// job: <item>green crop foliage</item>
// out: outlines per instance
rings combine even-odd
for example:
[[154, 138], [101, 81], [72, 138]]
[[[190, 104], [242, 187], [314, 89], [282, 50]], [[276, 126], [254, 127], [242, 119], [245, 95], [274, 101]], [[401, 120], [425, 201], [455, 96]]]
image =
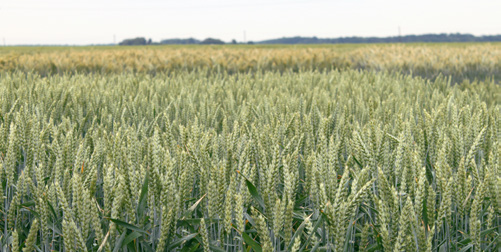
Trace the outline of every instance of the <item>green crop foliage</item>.
[[[445, 50], [443, 46], [378, 46], [378, 52], [365, 51], [368, 61], [385, 65], [364, 70], [328, 65], [327, 60], [307, 61], [329, 48], [279, 47], [208, 47], [204, 50], [194, 47], [174, 47], [155, 49], [60, 49], [24, 52], [0, 71], [0, 245], [3, 251], [362, 251], [499, 251], [501, 242], [501, 86], [494, 80], [500, 65], [499, 45], [447, 46], [448, 53], [464, 54], [470, 51], [492, 50], [482, 62], [466, 58], [473, 70], [440, 63], [421, 70], [431, 75], [412, 76], [419, 64], [427, 65], [427, 59], [409, 55], [415, 64], [406, 68], [385, 58], [387, 50]], [[158, 59], [177, 52], [186, 65], [162, 65]], [[454, 79], [463, 79], [462, 73], [486, 80], [453, 84]], [[200, 68], [196, 60], [183, 59], [184, 55], [218, 63]], [[366, 47], [354, 47], [335, 52], [343, 58]], [[44, 70], [48, 61], [59, 58], [55, 73]], [[269, 61], [276, 56], [287, 62], [277, 69]], [[250, 72], [248, 64], [265, 64]], [[115, 59], [117, 53], [124, 53], [124, 62]], [[212, 53], [224, 55], [216, 59], [209, 57]], [[18, 49], [0, 55], [13, 55]], [[454, 59], [444, 51], [443, 58]]]

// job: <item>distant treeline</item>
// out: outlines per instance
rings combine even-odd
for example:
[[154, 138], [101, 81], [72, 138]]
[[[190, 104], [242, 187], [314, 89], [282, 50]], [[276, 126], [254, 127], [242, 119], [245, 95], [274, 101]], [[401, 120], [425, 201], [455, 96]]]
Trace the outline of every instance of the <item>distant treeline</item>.
[[130, 39], [126, 39], [119, 43], [119, 45], [147, 45], [152, 44], [152, 40], [151, 39], [147, 40], [145, 38], [141, 37], [137, 37], [137, 38]]
[[[476, 36], [469, 34], [462, 34], [458, 33], [452, 34], [447, 34], [434, 34], [412, 35], [385, 37], [352, 37], [330, 38], [304, 37], [297, 36], [295, 37], [286, 37], [255, 42], [248, 42], [245, 44], [329, 44], [354, 43], [412, 43], [427, 42], [431, 43], [450, 42], [501, 42], [501, 35]], [[160, 42], [153, 42], [141, 37], [131, 39], [126, 39], [119, 43], [119, 45], [145, 45], [176, 44], [225, 44], [225, 42], [221, 40], [213, 38], [208, 38], [204, 40], [199, 40], [192, 38], [182, 39], [178, 38], [161, 40]], [[231, 44], [242, 44], [242, 43], [232, 40]]]
[[256, 43], [263, 44], [328, 44], [351, 43], [398, 43], [429, 42], [433, 43], [446, 42], [501, 42], [501, 35], [477, 36], [469, 34], [462, 34], [456, 33], [454, 34], [434, 34], [412, 35], [385, 37], [352, 37], [330, 38], [304, 37], [287, 37], [276, 39], [261, 41]]
[[204, 40], [201, 41], [193, 38], [183, 39], [168, 39], [160, 41], [160, 43], [154, 42], [151, 41], [151, 39], [147, 40], [145, 38], [139, 37], [138, 38], [130, 39], [126, 39], [119, 43], [119, 45], [146, 45], [175, 44], [225, 44], [225, 42], [221, 40], [212, 38], [208, 38]]

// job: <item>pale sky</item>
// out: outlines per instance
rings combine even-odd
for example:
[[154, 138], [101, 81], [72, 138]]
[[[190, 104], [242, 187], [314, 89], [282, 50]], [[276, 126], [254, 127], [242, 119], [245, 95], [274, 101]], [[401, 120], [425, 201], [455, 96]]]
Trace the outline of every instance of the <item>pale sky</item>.
[[501, 0], [416, 0], [412, 1], [394, 0], [309, 0], [258, 0], [254, 1], [228, 0], [215, 1], [211, 0], [186, 0], [182, 1], [158, 0], [85, 0], [0, 0], [0, 43], [9, 45], [20, 44], [90, 44], [109, 43], [118, 42], [126, 38], [141, 37], [151, 38], [155, 41], [171, 38], [186, 38], [191, 37], [202, 39], [209, 37], [218, 38], [228, 42], [232, 40], [243, 41], [245, 32], [247, 41], [253, 41], [292, 36], [316, 36], [320, 38], [329, 38], [351, 36], [396, 36], [400, 26], [402, 35], [432, 33], [470, 33], [476, 35], [486, 35], [501, 34]]

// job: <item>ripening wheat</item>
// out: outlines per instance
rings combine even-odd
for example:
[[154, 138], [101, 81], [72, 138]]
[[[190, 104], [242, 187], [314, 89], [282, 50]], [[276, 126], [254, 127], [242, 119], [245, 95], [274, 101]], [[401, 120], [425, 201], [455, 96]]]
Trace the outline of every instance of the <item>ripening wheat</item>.
[[[434, 47], [402, 46], [362, 48], [346, 53], [331, 51], [325, 48], [237, 49], [208, 49], [202, 56], [197, 49], [74, 51], [19, 55], [0, 64], [0, 165], [1, 251], [340, 251], [496, 251], [500, 250], [501, 198], [501, 88], [495, 80], [451, 85], [451, 79], [465, 77], [453, 74], [462, 73], [484, 79], [498, 74], [501, 59], [499, 45], [480, 45], [461, 49], [451, 48], [431, 59], [422, 55], [435, 55]], [[430, 80], [411, 76], [405, 73], [430, 70]], [[390, 70], [381, 72], [350, 70], [353, 63], [374, 70]], [[60, 74], [54, 74], [45, 68], [54, 65]], [[476, 52], [473, 57], [461, 58], [464, 53]], [[333, 67], [334, 62], [341, 62], [343, 70]], [[434, 76], [439, 72], [452, 77]]]

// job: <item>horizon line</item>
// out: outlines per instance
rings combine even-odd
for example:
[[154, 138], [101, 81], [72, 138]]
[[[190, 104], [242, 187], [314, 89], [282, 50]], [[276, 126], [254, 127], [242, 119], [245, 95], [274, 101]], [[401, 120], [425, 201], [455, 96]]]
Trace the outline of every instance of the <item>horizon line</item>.
[[[351, 36], [329, 37], [307, 36], [295, 35], [297, 36], [285, 36], [253, 41], [236, 41], [239, 45], [251, 43], [265, 45], [269, 42], [275, 40], [299, 38], [325, 40], [348, 39], [352, 38], [363, 39], [378, 39], [401, 38], [416, 36], [437, 35], [450, 35], [471, 36], [477, 38], [501, 36], [501, 33], [495, 34], [474, 35], [470, 33], [447, 33], [433, 33], [411, 34], [402, 35], [382, 36]], [[60, 44], [56, 43], [42, 44], [11, 44], [7, 45], [5, 42], [5, 37], [3, 37], [3, 42], [0, 47], [24, 47], [22, 46], [30, 47], [45, 46], [49, 47], [66, 46], [76, 46], [80, 47], [91, 46], [112, 46], [119, 45], [120, 42], [116, 43], [104, 43], [72, 44]], [[369, 42], [351, 43], [347, 42], [331, 43], [324, 43], [327, 44], [374, 44], [397, 43], [476, 43], [501, 42], [501, 41], [461, 41], [439, 42], [418, 41], [408, 42], [401, 41], [403, 42]], [[162, 41], [171, 40], [183, 40], [194, 39], [200, 41], [205, 40], [192, 37], [172, 37], [168, 38], [162, 39], [149, 45], [200, 45], [196, 43], [190, 44], [161, 44]], [[122, 41], [130, 39], [141, 38], [149, 39], [144, 36], [136, 36], [124, 39]], [[220, 40], [227, 44], [231, 45], [231, 41]], [[218, 39], [211, 36], [204, 39]], [[314, 44], [312, 43], [296, 43], [299, 44]], [[281, 43], [268, 43], [276, 45]], [[282, 43], [285, 45], [292, 44], [290, 43]]]

